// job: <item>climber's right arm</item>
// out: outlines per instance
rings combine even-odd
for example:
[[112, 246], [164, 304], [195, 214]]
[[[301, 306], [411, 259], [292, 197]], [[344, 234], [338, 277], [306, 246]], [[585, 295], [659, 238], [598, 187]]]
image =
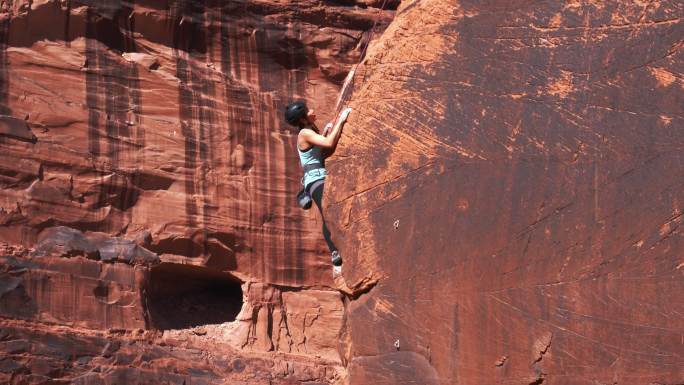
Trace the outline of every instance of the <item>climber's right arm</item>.
[[301, 135], [306, 142], [313, 146], [318, 146], [327, 149], [334, 148], [339, 140], [343, 126], [346, 121], [351, 110], [351, 108], [347, 108], [342, 113], [333, 128], [331, 133], [326, 136], [321, 135], [310, 129], [305, 129], [301, 131]]
[[300, 131], [300, 135], [309, 145], [313, 146], [317, 146], [325, 149], [332, 148], [335, 143], [335, 132], [327, 137], [319, 134], [314, 131], [310, 129], [304, 129]]

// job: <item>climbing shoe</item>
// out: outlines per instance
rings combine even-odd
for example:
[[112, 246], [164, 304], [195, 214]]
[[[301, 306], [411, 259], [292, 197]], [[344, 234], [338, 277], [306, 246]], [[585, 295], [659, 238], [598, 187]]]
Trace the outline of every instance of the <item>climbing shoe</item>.
[[335, 266], [341, 266], [342, 264], [342, 259], [338, 251], [336, 250], [334, 251], [333, 251], [331, 255], [332, 257], [332, 264]]

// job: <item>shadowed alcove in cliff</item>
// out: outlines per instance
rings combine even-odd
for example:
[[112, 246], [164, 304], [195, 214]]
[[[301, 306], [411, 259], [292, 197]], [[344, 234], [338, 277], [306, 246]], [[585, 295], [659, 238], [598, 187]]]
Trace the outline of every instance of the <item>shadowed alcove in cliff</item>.
[[242, 289], [239, 280], [228, 274], [210, 269], [188, 265], [170, 264], [166, 263], [152, 268], [146, 287], [144, 296], [149, 316], [149, 327], [158, 330], [181, 329], [210, 324], [219, 324], [235, 320], [241, 308], [243, 301]]

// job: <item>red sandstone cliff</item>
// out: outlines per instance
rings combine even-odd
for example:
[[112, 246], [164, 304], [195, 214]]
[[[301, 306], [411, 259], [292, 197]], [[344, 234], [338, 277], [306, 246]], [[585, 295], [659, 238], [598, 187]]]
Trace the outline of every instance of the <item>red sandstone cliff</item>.
[[351, 100], [356, 112], [343, 136], [335, 162], [330, 162], [329, 215], [345, 258], [345, 284], [369, 291], [347, 305], [343, 350], [351, 384], [684, 384], [684, 233], [682, 229], [684, 162], [684, 5], [679, 1], [458, 1], [424, 0], [402, 2], [395, 18], [358, 71], [367, 81], [356, 87]]
[[[381, 2], [165, 1], [44, 1], [2, 1], [0, 78], [0, 381], [15, 383], [128, 384], [132, 383], [217, 384], [676, 384], [684, 382], [684, 301], [682, 218], [683, 74], [684, 7], [677, 1], [406, 1], [395, 11], [379, 12]], [[333, 284], [315, 213], [300, 211], [293, 203], [299, 176], [293, 138], [279, 115], [286, 101], [305, 97], [328, 118], [346, 72], [357, 61], [374, 21], [393, 18], [392, 24], [368, 52], [348, 91], [354, 111], [334, 159], [329, 162], [328, 215], [345, 259], [343, 275]]]
[[305, 98], [328, 120], [344, 77], [368, 41], [373, 24], [383, 29], [397, 4], [381, 12], [378, 2], [176, 1], [1, 1], [0, 43], [0, 382], [16, 384], [230, 383], [307, 384], [339, 382], [345, 377], [337, 347], [343, 316], [342, 296], [333, 286], [329, 258], [320, 236], [320, 222], [314, 211], [303, 212], [293, 203], [300, 176], [293, 135], [282, 118], [283, 107], [292, 99]]

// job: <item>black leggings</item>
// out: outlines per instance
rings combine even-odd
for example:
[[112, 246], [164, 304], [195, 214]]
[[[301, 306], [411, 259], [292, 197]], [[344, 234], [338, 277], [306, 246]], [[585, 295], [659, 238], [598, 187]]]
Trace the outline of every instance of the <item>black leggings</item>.
[[326, 224], [325, 219], [323, 215], [322, 208], [322, 200], [324, 188], [324, 184], [323, 180], [319, 180], [311, 183], [308, 187], [311, 196], [319, 210], [323, 222], [322, 229], [323, 235], [326, 242], [331, 253], [337, 249], [332, 241], [330, 232]]

